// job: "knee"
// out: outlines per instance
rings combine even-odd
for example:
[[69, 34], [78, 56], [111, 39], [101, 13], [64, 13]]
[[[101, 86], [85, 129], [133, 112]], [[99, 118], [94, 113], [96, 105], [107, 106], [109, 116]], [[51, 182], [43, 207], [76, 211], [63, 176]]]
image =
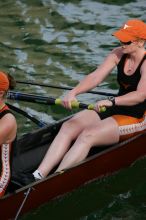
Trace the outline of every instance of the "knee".
[[92, 143], [96, 137], [97, 135], [97, 130], [96, 130], [93, 128], [87, 128], [83, 130], [79, 137], [80, 141], [86, 143]]
[[68, 132], [73, 129], [77, 128], [79, 124], [77, 119], [72, 118], [63, 123], [61, 129], [62, 129], [66, 132]]

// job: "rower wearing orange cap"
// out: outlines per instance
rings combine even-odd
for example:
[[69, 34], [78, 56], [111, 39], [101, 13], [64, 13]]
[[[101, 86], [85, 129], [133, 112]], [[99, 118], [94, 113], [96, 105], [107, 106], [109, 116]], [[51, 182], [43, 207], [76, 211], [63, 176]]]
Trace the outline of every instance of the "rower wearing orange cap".
[[[71, 102], [76, 100], [76, 96], [89, 90], [92, 89], [101, 83], [112, 71], [116, 66], [118, 70], [117, 77], [119, 85], [119, 91], [118, 96], [106, 98], [97, 102], [95, 110], [85, 110], [78, 113], [63, 124], [58, 134], [55, 138], [48, 150], [43, 160], [37, 169], [34, 171], [33, 175], [29, 175], [28, 182], [34, 179], [40, 179], [47, 176], [54, 167], [59, 164], [56, 171], [58, 172], [69, 167], [73, 166], [86, 158], [92, 146], [103, 146], [118, 143], [120, 140], [128, 138], [146, 130], [146, 118], [145, 114], [146, 106], [146, 53], [145, 49], [146, 35], [146, 24], [142, 21], [137, 19], [133, 19], [128, 21], [117, 31], [112, 34], [119, 40], [121, 45], [116, 48], [109, 54], [101, 65], [94, 71], [87, 76], [73, 89], [64, 97], [63, 102], [64, 107], [71, 108]], [[104, 106], [108, 109], [104, 112], [98, 112]]]
[[14, 144], [15, 144], [16, 138], [17, 126], [16, 121], [14, 116], [10, 111], [8, 107], [5, 103], [5, 99], [7, 92], [10, 89], [8, 88], [13, 89], [15, 85], [15, 82], [13, 78], [5, 73], [0, 71], [0, 154], [1, 158], [0, 165], [1, 172], [0, 177], [0, 196], [1, 198], [4, 194], [7, 188], [8, 184], [10, 180], [11, 170], [10, 166], [11, 156], [11, 150]]

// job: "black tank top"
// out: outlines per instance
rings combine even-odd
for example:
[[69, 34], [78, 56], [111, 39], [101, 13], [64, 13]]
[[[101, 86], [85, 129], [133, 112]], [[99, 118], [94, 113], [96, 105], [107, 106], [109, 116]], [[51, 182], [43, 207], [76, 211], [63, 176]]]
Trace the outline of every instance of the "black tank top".
[[[140, 70], [141, 66], [143, 62], [146, 58], [146, 54], [143, 58], [135, 71], [135, 73], [129, 76], [124, 73], [124, 67], [127, 56], [126, 54], [124, 55], [123, 55], [118, 65], [117, 66], [118, 72], [117, 76], [117, 80], [120, 86], [118, 94], [119, 96], [124, 95], [130, 92], [135, 91], [136, 91], [138, 83], [139, 83], [141, 77]], [[108, 109], [104, 112], [98, 113], [101, 119], [104, 119], [113, 115], [125, 115], [137, 118], [142, 118], [146, 109], [146, 101], [143, 102], [133, 106], [114, 106], [107, 108]]]
[[[130, 76], [125, 74], [124, 71], [124, 67], [127, 56], [127, 54], [125, 54], [121, 59], [118, 65], [117, 66], [118, 72], [117, 76], [117, 80], [120, 86], [118, 95], [121, 96], [133, 91], [136, 91], [138, 83], [139, 83], [141, 76], [140, 69], [142, 64], [146, 58], [146, 53], [144, 56], [134, 73], [131, 75]], [[142, 117], [146, 109], [146, 101], [143, 102], [133, 106], [117, 106], [119, 109], [121, 113], [131, 116], [139, 118]]]
[[124, 71], [124, 67], [127, 56], [125, 53], [121, 59], [117, 67], [118, 71], [117, 78], [117, 80], [120, 86], [119, 93], [118, 95], [123, 95], [136, 90], [141, 77], [140, 70], [141, 66], [143, 62], [146, 58], [146, 55], [144, 56], [134, 73], [135, 74], [130, 75], [130, 76], [125, 74]]

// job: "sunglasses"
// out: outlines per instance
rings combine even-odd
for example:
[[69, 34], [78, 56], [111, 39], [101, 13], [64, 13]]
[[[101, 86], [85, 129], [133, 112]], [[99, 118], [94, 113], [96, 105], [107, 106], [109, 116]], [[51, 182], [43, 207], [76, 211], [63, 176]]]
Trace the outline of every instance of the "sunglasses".
[[125, 42], [120, 41], [121, 45], [130, 45], [132, 42], [131, 41]]

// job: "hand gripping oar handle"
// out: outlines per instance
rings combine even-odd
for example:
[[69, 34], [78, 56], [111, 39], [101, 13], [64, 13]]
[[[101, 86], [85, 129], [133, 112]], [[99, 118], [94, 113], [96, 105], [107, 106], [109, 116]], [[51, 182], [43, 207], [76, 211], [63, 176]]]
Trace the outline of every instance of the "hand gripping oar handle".
[[[30, 94], [18, 92], [17, 92], [12, 91], [8, 92], [7, 98], [14, 100], [26, 101], [28, 102], [37, 103], [41, 104], [40, 103], [47, 105], [54, 105], [54, 104], [58, 105], [62, 105], [62, 100], [60, 99], [56, 99], [52, 97], [45, 97], [43, 96]], [[88, 104], [81, 103], [77, 101], [74, 101], [70, 104], [72, 104], [72, 108], [78, 108], [94, 110], [95, 108], [96, 107], [92, 104], [86, 105]], [[107, 109], [104, 107], [105, 106], [101, 107], [100, 112], [103, 112]]]
[[[81, 103], [77, 101], [72, 101], [71, 103], [71, 107], [74, 108], [78, 108], [85, 109], [94, 110], [95, 109], [95, 105], [93, 104], [89, 104], [89, 105], [82, 103]], [[62, 100], [58, 98], [59, 99], [56, 99], [54, 100], [56, 105], [62, 105]], [[99, 112], [105, 112], [106, 111], [106, 107], [104, 105], [102, 108], [101, 106]]]

